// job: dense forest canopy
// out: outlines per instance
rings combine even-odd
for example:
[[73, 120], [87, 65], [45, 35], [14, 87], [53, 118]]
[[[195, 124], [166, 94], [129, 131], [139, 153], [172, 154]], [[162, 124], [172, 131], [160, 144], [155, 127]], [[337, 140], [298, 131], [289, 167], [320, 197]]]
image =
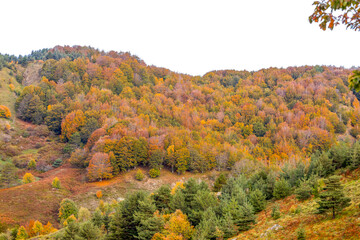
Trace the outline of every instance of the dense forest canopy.
[[[13, 70], [20, 82], [24, 80], [23, 72], [33, 64], [41, 64], [38, 81], [20, 90], [14, 89], [19, 96], [16, 102], [17, 117], [36, 124], [47, 125], [50, 130], [59, 135], [61, 140], [68, 143], [65, 151], [73, 154], [70, 160], [75, 166], [101, 168], [108, 173], [104, 176], [110, 176], [142, 164], [156, 170], [165, 166], [179, 173], [186, 171], [203, 172], [212, 169], [231, 169], [240, 162], [251, 161], [268, 166], [280, 166], [286, 163], [304, 161], [312, 154], [319, 150], [328, 150], [339, 138], [351, 140], [359, 135], [360, 106], [355, 96], [348, 88], [348, 77], [352, 70], [337, 67], [325, 66], [313, 66], [291, 67], [285, 69], [271, 68], [252, 72], [229, 70], [207, 72], [203, 77], [176, 73], [166, 69], [146, 65], [144, 61], [129, 53], [107, 52], [88, 47], [58, 46], [54, 48], [35, 51], [25, 57], [2, 56], [4, 65]], [[101, 158], [96, 158], [96, 153], [104, 153]], [[91, 173], [92, 179], [98, 178]]]

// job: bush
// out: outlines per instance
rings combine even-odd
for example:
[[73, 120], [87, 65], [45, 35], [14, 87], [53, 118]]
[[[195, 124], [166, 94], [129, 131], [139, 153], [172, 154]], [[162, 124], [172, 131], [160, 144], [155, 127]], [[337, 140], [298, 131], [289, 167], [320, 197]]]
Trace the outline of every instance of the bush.
[[8, 107], [1, 105], [0, 106], [0, 118], [9, 118], [11, 117], [11, 113]]
[[91, 214], [89, 210], [86, 208], [82, 207], [79, 209], [78, 216], [78, 221], [80, 222], [84, 222], [90, 220], [91, 216]]
[[145, 177], [143, 172], [141, 171], [143, 170], [138, 169], [137, 173], [136, 171], [135, 179], [139, 181], [142, 181], [144, 178]]
[[58, 158], [60, 159], [56, 159], [52, 165], [52, 167], [56, 168], [60, 166], [61, 166], [62, 162], [62, 159]]
[[60, 180], [56, 177], [55, 177], [52, 182], [52, 187], [58, 189], [62, 188], [61, 187]]
[[32, 170], [36, 169], [36, 163], [35, 159], [31, 158], [33, 159], [29, 159], [31, 160], [29, 161], [27, 167], [28, 169], [32, 169]]
[[272, 209], [271, 217], [275, 220], [280, 218], [280, 212], [279, 207], [278, 205], [274, 205]]
[[35, 177], [30, 173], [26, 173], [23, 177], [23, 181], [22, 179], [23, 184], [31, 183], [35, 181]]
[[153, 170], [152, 168], [149, 172], [149, 176], [152, 178], [155, 178], [159, 176], [160, 176], [160, 170], [158, 169], [153, 168]]
[[305, 240], [306, 238], [306, 233], [304, 228], [301, 228], [297, 230], [297, 239], [300, 240]]
[[218, 178], [215, 181], [213, 189], [214, 192], [220, 192], [221, 189], [224, 184], [226, 184], [227, 180], [225, 175], [224, 174], [220, 174]]
[[100, 197], [101, 199], [103, 195], [101, 190], [100, 190], [96, 192], [96, 197], [100, 199]]

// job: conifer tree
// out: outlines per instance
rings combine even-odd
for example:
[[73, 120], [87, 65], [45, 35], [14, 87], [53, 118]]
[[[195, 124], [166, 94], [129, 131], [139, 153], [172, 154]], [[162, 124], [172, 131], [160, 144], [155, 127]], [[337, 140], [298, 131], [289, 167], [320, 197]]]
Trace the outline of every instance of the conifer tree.
[[299, 184], [301, 185], [295, 190], [296, 198], [301, 201], [308, 199], [311, 197], [312, 188], [311, 187], [307, 181], [303, 181]]
[[336, 214], [337, 214], [343, 209], [351, 205], [350, 204], [351, 199], [345, 196], [343, 192], [343, 187], [340, 182], [340, 176], [335, 175], [330, 177], [324, 181], [326, 185], [323, 192], [320, 193], [320, 199], [318, 202], [319, 206], [318, 207], [318, 212], [321, 213], [326, 213], [327, 211], [331, 211], [332, 213], [332, 217], [335, 218]]
[[273, 196], [277, 199], [281, 199], [287, 197], [289, 195], [290, 195], [291, 188], [289, 183], [283, 178], [279, 179], [281, 180], [275, 182], [275, 184], [273, 192]]
[[16, 168], [13, 163], [7, 162], [5, 162], [2, 167], [0, 171], [0, 185], [2, 185], [6, 184], [8, 188], [11, 184], [16, 183], [16, 181], [18, 178], [16, 174]]
[[170, 207], [171, 197], [172, 199], [171, 191], [170, 187], [167, 185], [162, 185], [152, 196], [153, 199], [157, 209], [161, 211], [167, 209], [171, 208]]
[[220, 174], [218, 178], [215, 181], [213, 189], [214, 192], [219, 192], [224, 184], [226, 184], [226, 182], [227, 180], [225, 175], [224, 174]]
[[266, 205], [266, 197], [262, 192], [261, 190], [257, 189], [256, 189], [250, 193], [249, 200], [254, 209], [255, 214], [256, 213], [261, 211], [265, 209]]
[[95, 240], [101, 239], [100, 238], [101, 234], [100, 229], [91, 222], [84, 222], [84, 223], [80, 225], [79, 231], [77, 235], [80, 237], [77, 239]]
[[74, 222], [70, 222], [65, 229], [65, 232], [63, 238], [65, 240], [75, 240], [79, 231], [79, 224], [77, 222], [73, 221]]
[[78, 215], [78, 209], [76, 205], [72, 200], [68, 199], [63, 199], [60, 204], [59, 213], [59, 218], [61, 223], [63, 223], [66, 219], [72, 215], [74, 215], [76, 218]]

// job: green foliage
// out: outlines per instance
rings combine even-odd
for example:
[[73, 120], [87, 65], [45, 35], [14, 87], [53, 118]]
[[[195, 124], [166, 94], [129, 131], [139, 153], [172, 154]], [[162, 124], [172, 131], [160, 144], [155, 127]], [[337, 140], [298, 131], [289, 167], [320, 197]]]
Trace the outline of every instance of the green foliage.
[[263, 192], [258, 189], [256, 189], [250, 193], [249, 200], [253, 207], [255, 213], [259, 212], [265, 209], [266, 205], [266, 197], [263, 193]]
[[341, 177], [339, 176], [334, 175], [325, 180], [326, 185], [323, 192], [320, 193], [320, 199], [317, 203], [319, 204], [318, 208], [318, 212], [321, 213], [325, 213], [329, 211], [333, 212], [332, 213], [332, 217], [335, 218], [336, 214], [338, 214], [343, 209], [349, 206], [350, 206], [350, 198], [349, 198], [345, 196], [343, 191], [343, 187], [340, 182]]
[[5, 162], [2, 166], [0, 172], [0, 186], [4, 186], [9, 187], [17, 183], [17, 178], [18, 180], [17, 174], [17, 170], [13, 163], [9, 162]]
[[27, 168], [32, 170], [36, 169], [36, 163], [35, 159], [31, 158], [33, 159], [30, 159], [28, 163]]
[[274, 220], [279, 219], [281, 214], [280, 211], [280, 209], [278, 205], [274, 205], [272, 209], [271, 216]]
[[299, 184], [301, 185], [295, 190], [296, 198], [301, 201], [303, 201], [309, 199], [311, 197], [312, 189], [310, 185], [307, 181], [303, 181]]
[[52, 167], [57, 168], [62, 165], [62, 159], [58, 158], [59, 159], [56, 159], [52, 165]]
[[26, 230], [22, 225], [18, 230], [16, 237], [16, 240], [21, 240], [30, 238], [29, 237], [29, 236]]
[[281, 179], [275, 182], [275, 184], [273, 192], [273, 196], [277, 199], [281, 199], [286, 197], [290, 195], [291, 191], [291, 187], [289, 183], [283, 178], [281, 178]]
[[58, 215], [59, 217], [60, 222], [63, 223], [66, 219], [72, 215], [74, 215], [76, 218], [78, 215], [78, 209], [74, 201], [73, 201], [69, 199], [63, 199], [60, 204], [59, 213]]
[[224, 184], [226, 184], [227, 180], [225, 175], [224, 174], [220, 174], [218, 178], [216, 179], [214, 183], [213, 190], [215, 192], [219, 192]]
[[359, 92], [360, 90], [360, 71], [358, 70], [354, 70], [352, 75], [350, 76], [349, 77], [349, 88], [356, 91], [357, 92]]
[[152, 178], [156, 178], [160, 176], [160, 170], [158, 169], [153, 168], [149, 170], [149, 176]]
[[143, 180], [145, 176], [142, 170], [140, 169], [138, 169], [136, 173], [135, 178], [136, 180], [141, 181]]
[[157, 191], [156, 190], [152, 196], [154, 203], [155, 204], [157, 209], [161, 211], [163, 211], [167, 209], [170, 209], [170, 203], [172, 198], [171, 191], [170, 187], [167, 185], [162, 185]]
[[300, 240], [306, 240], [306, 233], [304, 228], [299, 228], [297, 231], [297, 239]]
[[80, 222], [84, 222], [90, 220], [91, 216], [91, 215], [90, 211], [86, 208], [82, 207], [80, 207], [78, 214], [78, 221]]

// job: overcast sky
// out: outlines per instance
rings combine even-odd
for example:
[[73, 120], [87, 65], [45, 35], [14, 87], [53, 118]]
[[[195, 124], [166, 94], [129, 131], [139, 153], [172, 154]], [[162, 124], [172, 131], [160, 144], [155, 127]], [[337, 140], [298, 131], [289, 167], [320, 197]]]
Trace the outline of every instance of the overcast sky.
[[208, 71], [225, 69], [256, 70], [263, 68], [308, 65], [330, 65], [350, 67], [360, 65], [359, 57], [360, 53], [360, 33], [342, 28], [323, 32], [317, 25], [308, 23], [308, 16], [313, 12], [312, 0], [216, 0], [184, 0], [180, 1], [166, 0], [129, 0], [99, 1], [61, 0], [25, 1], [11, 0], [0, 2], [1, 15], [0, 52], [18, 55], [28, 54], [33, 50], [53, 47], [57, 45], [89, 45], [102, 50], [128, 51], [138, 56], [148, 64], [168, 68], [174, 71], [196, 75], [202, 75]]

